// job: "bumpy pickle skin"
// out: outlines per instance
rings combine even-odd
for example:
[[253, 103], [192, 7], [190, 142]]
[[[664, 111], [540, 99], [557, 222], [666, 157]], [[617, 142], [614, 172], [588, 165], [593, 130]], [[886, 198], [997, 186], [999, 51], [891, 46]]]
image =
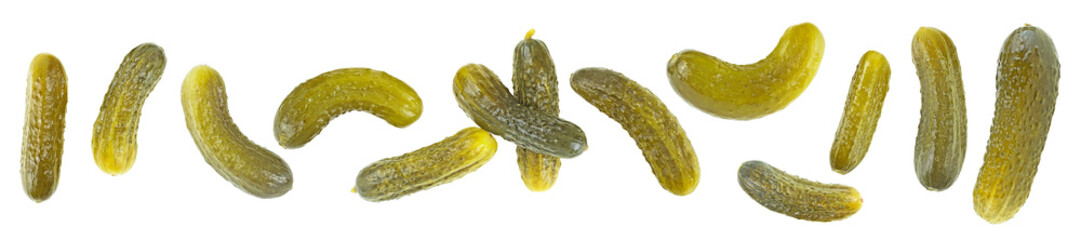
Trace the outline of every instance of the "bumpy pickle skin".
[[476, 170], [485, 164], [495, 154], [497, 147], [497, 143], [490, 133], [475, 127], [470, 127], [462, 130], [444, 140], [400, 156], [384, 159], [373, 163], [361, 170], [357, 177], [354, 189], [363, 199], [374, 202], [396, 199], [423, 190], [454, 181]]
[[104, 172], [111, 175], [119, 175], [127, 172], [134, 164], [137, 153], [137, 134], [142, 108], [146, 99], [159, 81], [166, 65], [166, 59], [162, 48], [152, 43], [144, 43], [131, 50], [124, 58], [111, 83], [105, 96], [97, 119], [94, 124], [91, 145], [96, 165]]
[[279, 108], [274, 121], [274, 135], [281, 146], [285, 148], [299, 148], [312, 140], [334, 118], [351, 111], [367, 111], [396, 127], [403, 128], [409, 126], [419, 118], [423, 109], [420, 97], [408, 84], [382, 71], [365, 68], [343, 68], [321, 74], [299, 85], [284, 99]]
[[1052, 120], [1057, 99], [1060, 68], [1056, 49], [1049, 35], [1039, 28], [1028, 25], [1015, 30], [1004, 43], [999, 56], [996, 80], [997, 96], [995, 112], [983, 165], [979, 172], [974, 192], [974, 208], [978, 215], [987, 221], [995, 224], [1004, 222], [1012, 218], [1026, 202], [1038, 167]]
[[[558, 117], [559, 113], [558, 82], [555, 67], [546, 45], [543, 41], [531, 38], [535, 30], [530, 30], [524, 39], [517, 44], [514, 54], [514, 72], [512, 78], [514, 94], [523, 106], [543, 113]], [[522, 179], [529, 190], [536, 192], [546, 191], [551, 188], [556, 181], [561, 164], [560, 158], [534, 152], [522, 147], [517, 147], [518, 164], [520, 169]]]
[[762, 161], [753, 160], [742, 163], [738, 171], [738, 181], [742, 189], [753, 199], [761, 205], [772, 211], [790, 216], [797, 219], [822, 222], [828, 222], [844, 219], [859, 211], [863, 202], [858, 191], [851, 187], [838, 184], [825, 184], [812, 181], [786, 173]]
[[580, 96], [623, 127], [635, 141], [662, 187], [675, 195], [683, 196], [694, 192], [699, 181], [700, 171], [697, 156], [690, 142], [675, 116], [667, 108], [652, 92], [620, 73], [605, 68], [583, 68], [572, 74], [570, 82], [574, 91]]
[[861, 58], [851, 82], [841, 121], [837, 130], [830, 154], [830, 161], [832, 170], [842, 174], [846, 174], [854, 169], [864, 158], [870, 146], [882, 109], [885, 97], [889, 89], [889, 81], [891, 74], [890, 66], [886, 58], [881, 54], [875, 51], [868, 51]]
[[705, 112], [725, 119], [748, 120], [760, 118], [783, 109], [806, 89], [816, 74], [824, 52], [824, 39], [817, 27], [810, 23], [802, 23], [788, 28], [780, 39], [774, 50], [763, 59], [753, 64], [739, 65], [727, 62], [710, 55], [694, 50], [687, 50], [674, 54], [668, 63], [667, 70], [669, 80], [674, 89], [682, 98], [693, 106]]
[[181, 97], [187, 127], [196, 145], [209, 165], [224, 178], [238, 188], [254, 196], [261, 198], [272, 198], [280, 196], [291, 190], [293, 180], [290, 168], [278, 155], [254, 143], [241, 133], [229, 115], [224, 83], [217, 71], [204, 64], [193, 68], [183, 82]]
[[57, 188], [60, 174], [61, 159], [63, 150], [67, 97], [67, 78], [64, 68], [59, 59], [49, 53], [43, 53], [38, 55], [32, 60], [27, 81], [25, 119], [21, 157], [21, 167], [20, 171], [24, 191], [31, 200], [39, 203], [50, 198]]
[[967, 121], [965, 101], [960, 65], [956, 49], [951, 39], [943, 32], [935, 28], [921, 27], [912, 40], [912, 58], [920, 80], [922, 101], [921, 116], [915, 146], [914, 166], [917, 176], [921, 184], [928, 190], [937, 191], [945, 190], [953, 184], [960, 172], [964, 161], [967, 141]]
[[563, 158], [572, 158], [578, 156], [587, 149], [586, 135], [581, 128], [574, 124], [558, 117], [531, 109], [521, 104], [502, 83], [494, 73], [485, 66], [477, 64], [468, 64], [459, 69], [454, 79], [453, 86], [454, 95], [460, 107], [480, 128], [499, 136], [528, 150], [547, 155]]

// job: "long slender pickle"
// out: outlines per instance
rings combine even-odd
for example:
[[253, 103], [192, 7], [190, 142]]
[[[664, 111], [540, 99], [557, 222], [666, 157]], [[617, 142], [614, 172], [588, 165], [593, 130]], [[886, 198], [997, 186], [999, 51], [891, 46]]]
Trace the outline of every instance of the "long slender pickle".
[[[523, 106], [554, 116], [559, 116], [558, 82], [554, 64], [545, 42], [531, 38], [535, 30], [530, 30], [522, 41], [516, 45], [514, 57], [514, 72], [512, 78], [514, 94]], [[557, 178], [561, 163], [558, 157], [545, 155], [531, 151], [522, 147], [517, 147], [518, 162], [523, 182], [532, 191], [545, 191], [551, 188]]]
[[99, 169], [110, 175], [119, 175], [128, 171], [134, 163], [137, 155], [137, 143], [136, 139], [142, 107], [147, 97], [159, 82], [166, 64], [166, 59], [162, 48], [152, 43], [144, 43], [131, 50], [124, 58], [111, 83], [103, 101], [97, 120], [95, 121], [91, 143], [95, 161]]
[[788, 27], [771, 53], [763, 59], [753, 64], [740, 65], [727, 62], [705, 53], [693, 50], [685, 50], [673, 55], [667, 64], [667, 74], [673, 88], [684, 100], [700, 110], [721, 118], [741, 120], [749, 120], [763, 117], [783, 109], [805, 90], [816, 74], [824, 52], [824, 38], [816, 26], [810, 23], [803, 23]]
[[891, 74], [889, 63], [883, 55], [875, 51], [868, 51], [863, 56], [857, 66], [856, 72], [852, 79], [842, 118], [836, 133], [830, 155], [830, 161], [833, 171], [843, 174], [850, 172], [863, 160], [870, 146], [882, 109], [884, 100], [889, 88], [889, 81]]
[[571, 86], [577, 94], [621, 125], [635, 141], [662, 187], [672, 193], [680, 196], [692, 193], [699, 182], [700, 172], [697, 156], [683, 129], [676, 118], [660, 100], [652, 92], [620, 73], [605, 68], [585, 68], [577, 71], [571, 75]]
[[274, 128], [274, 135], [280, 145], [286, 148], [296, 148], [301, 147], [313, 139], [334, 118], [350, 111], [367, 111], [396, 127], [402, 128], [410, 125], [420, 117], [422, 110], [422, 102], [417, 93], [406, 83], [382, 71], [365, 68], [343, 68], [321, 74], [297, 86], [282, 102], [275, 117]]
[[375, 202], [396, 199], [423, 190], [456, 180], [484, 165], [494, 154], [497, 148], [497, 144], [494, 138], [488, 132], [475, 127], [468, 127], [439, 142], [400, 156], [384, 159], [373, 163], [361, 170], [356, 179], [355, 189], [363, 199]]
[[1012, 32], [1003, 45], [999, 58], [996, 80], [997, 96], [995, 113], [983, 165], [980, 170], [974, 192], [974, 210], [989, 223], [1002, 223], [1012, 218], [1026, 202], [1041, 158], [1055, 109], [1060, 75], [1060, 65], [1054, 44], [1049, 36], [1041, 29], [1030, 25], [1026, 25]]
[[531, 151], [547, 155], [564, 158], [572, 158], [577, 156], [587, 149], [586, 135], [577, 125], [552, 115], [537, 111], [522, 105], [502, 83], [492, 71], [482, 65], [476, 64], [468, 64], [459, 69], [454, 79], [453, 88], [455, 97], [461, 109], [481, 128]]
[[204, 64], [193, 68], [183, 82], [181, 97], [187, 127], [196, 145], [209, 165], [224, 178], [238, 188], [252, 195], [262, 198], [272, 198], [280, 196], [292, 189], [292, 173], [287, 164], [277, 155], [253, 142], [240, 132], [229, 114], [224, 83], [217, 71]]
[[825, 184], [812, 181], [786, 173], [762, 161], [754, 160], [742, 163], [738, 171], [738, 181], [742, 189], [753, 199], [761, 205], [772, 211], [787, 215], [799, 219], [813, 221], [826, 222], [844, 219], [858, 212], [862, 205], [862, 198], [857, 190], [848, 186], [837, 184]]
[[27, 81], [25, 119], [20, 172], [24, 191], [34, 202], [41, 202], [49, 199], [56, 189], [58, 184], [63, 150], [67, 97], [67, 78], [64, 68], [59, 59], [49, 53], [43, 53], [36, 56], [31, 63]]
[[920, 182], [927, 190], [940, 191], [945, 190], [953, 184], [960, 172], [964, 161], [967, 138], [967, 122], [964, 92], [961, 75], [961, 70], [956, 49], [952, 41], [945, 33], [935, 28], [921, 27], [912, 40], [912, 57], [920, 80], [922, 100], [921, 115], [915, 146], [915, 171]]

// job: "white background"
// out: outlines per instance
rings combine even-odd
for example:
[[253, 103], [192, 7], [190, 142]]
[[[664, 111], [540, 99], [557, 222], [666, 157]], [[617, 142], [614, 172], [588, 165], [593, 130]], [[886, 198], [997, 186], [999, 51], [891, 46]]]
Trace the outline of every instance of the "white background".
[[[113, 239], [204, 238], [438, 238], [555, 239], [578, 238], [861, 238], [1076, 238], [1079, 210], [1076, 176], [1081, 167], [1076, 150], [1079, 118], [1077, 74], [1080, 37], [1075, 3], [1031, 1], [892, 1], [885, 3], [811, 1], [777, 2], [753, 1], [658, 2], [649, 5], [620, 2], [446, 2], [222, 3], [215, 1], [93, 3], [87, 2], [10, 1], [0, 5], [0, 113], [0, 151], [6, 160], [0, 167], [0, 239], [27, 239], [31, 237]], [[513, 144], [499, 139], [500, 149], [487, 165], [457, 181], [392, 201], [369, 203], [349, 191], [359, 170], [371, 162], [421, 148], [473, 124], [454, 102], [450, 84], [455, 71], [466, 63], [482, 63], [510, 82], [513, 47], [531, 27], [549, 47], [559, 73], [562, 116], [585, 129], [591, 148], [577, 158], [564, 160], [557, 184], [548, 192], [532, 193], [521, 183]], [[1002, 43], [1011, 31], [1027, 22], [1046, 30], [1056, 42], [1062, 68], [1058, 106], [1031, 196], [1016, 217], [1000, 226], [986, 223], [972, 210], [972, 190], [983, 159], [994, 107], [996, 62]], [[717, 119], [690, 106], [674, 93], [665, 75], [669, 56], [683, 49], [696, 49], [735, 63], [753, 63], [769, 53], [786, 27], [803, 22], [816, 23], [826, 39], [826, 51], [816, 77], [804, 93], [784, 110], [752, 122]], [[948, 33], [956, 45], [962, 65], [968, 112], [968, 150], [960, 178], [944, 192], [926, 191], [915, 177], [912, 158], [920, 108], [919, 85], [910, 56], [910, 41], [919, 26], [934, 26]], [[631, 138], [619, 126], [575, 94], [568, 85], [569, 74], [581, 67], [613, 68], [652, 90], [678, 118], [697, 150], [702, 178], [695, 193], [680, 198], [661, 189]], [[395, 128], [368, 113], [349, 113], [336, 119], [306, 147], [284, 151], [272, 137], [272, 121], [280, 102], [296, 85], [323, 72], [344, 67], [367, 67], [385, 71], [410, 84], [424, 100], [423, 116], [408, 128]], [[249, 138], [283, 157], [294, 171], [294, 190], [279, 198], [266, 200], [247, 195], [222, 179], [203, 160], [185, 127], [179, 93], [185, 73], [198, 64], [208, 64], [224, 75], [232, 118]], [[24, 195], [18, 175], [28, 61], [41, 52], [53, 53], [63, 62], [70, 80], [65, 151], [59, 188], [50, 200], [36, 204]], [[129, 173], [113, 177], [97, 169], [90, 150], [91, 127], [108, 86], [124, 54], [142, 42], [153, 42], [163, 47], [169, 60], [163, 79], [145, 103], [138, 140], [138, 160]], [[816, 181], [847, 184], [859, 189], [865, 201], [861, 211], [847, 219], [829, 223], [806, 222], [769, 211], [749, 198], [736, 183], [736, 170], [742, 161], [761, 159], [789, 172]], [[847, 176], [831, 172], [828, 155], [859, 56], [872, 48], [886, 55], [894, 72], [873, 145], [862, 164]]]

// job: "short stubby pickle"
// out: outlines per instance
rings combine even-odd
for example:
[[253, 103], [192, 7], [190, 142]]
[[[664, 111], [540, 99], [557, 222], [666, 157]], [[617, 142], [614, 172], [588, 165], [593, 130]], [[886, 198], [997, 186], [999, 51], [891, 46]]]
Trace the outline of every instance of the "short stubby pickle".
[[754, 160], [742, 163], [738, 171], [738, 182], [742, 189], [753, 199], [761, 205], [772, 211], [787, 215], [799, 219], [813, 221], [826, 222], [844, 219], [854, 214], [860, 210], [863, 201], [858, 191], [851, 187], [838, 184], [825, 184], [812, 181], [784, 172], [762, 161]]
[[564, 158], [572, 158], [578, 156], [587, 149], [586, 135], [581, 128], [570, 122], [549, 114], [532, 109], [521, 104], [502, 83], [496, 75], [485, 66], [477, 64], [469, 64], [460, 68], [454, 77], [453, 86], [453, 92], [459, 106], [480, 128], [499, 136], [528, 150], [547, 155]]

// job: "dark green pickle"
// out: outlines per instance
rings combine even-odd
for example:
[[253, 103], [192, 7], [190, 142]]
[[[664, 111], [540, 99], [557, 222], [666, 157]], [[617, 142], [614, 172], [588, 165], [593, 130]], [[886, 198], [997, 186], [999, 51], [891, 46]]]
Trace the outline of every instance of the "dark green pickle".
[[[559, 111], [558, 82], [554, 64], [545, 43], [532, 37], [534, 30], [530, 30], [522, 41], [515, 47], [514, 62], [514, 72], [512, 78], [514, 94], [522, 105], [534, 110], [558, 117]], [[551, 188], [558, 176], [558, 172], [562, 164], [558, 157], [537, 153], [521, 147], [517, 147], [518, 163], [521, 173], [522, 180], [531, 191], [545, 191]]]
[[572, 158], [577, 156], [587, 149], [586, 135], [577, 125], [554, 116], [525, 107], [517, 100], [492, 71], [482, 65], [476, 64], [469, 64], [459, 69], [454, 79], [453, 86], [454, 94], [461, 109], [481, 128], [491, 133], [499, 136], [524, 148], [539, 153], [564, 158]]

